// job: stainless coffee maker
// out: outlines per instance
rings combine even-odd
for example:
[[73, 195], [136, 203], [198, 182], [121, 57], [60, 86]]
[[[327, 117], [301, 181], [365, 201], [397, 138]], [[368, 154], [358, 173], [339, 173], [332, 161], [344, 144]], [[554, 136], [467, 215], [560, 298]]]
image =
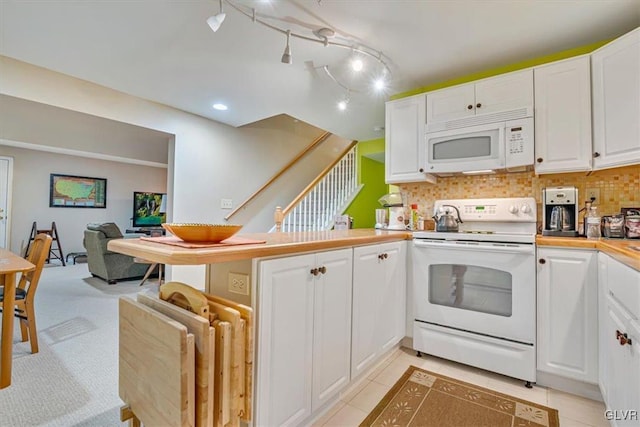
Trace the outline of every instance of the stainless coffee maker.
[[579, 235], [578, 230], [578, 190], [574, 187], [551, 187], [542, 189], [543, 213], [543, 225], [542, 234], [546, 236], [553, 236], [576, 237]]

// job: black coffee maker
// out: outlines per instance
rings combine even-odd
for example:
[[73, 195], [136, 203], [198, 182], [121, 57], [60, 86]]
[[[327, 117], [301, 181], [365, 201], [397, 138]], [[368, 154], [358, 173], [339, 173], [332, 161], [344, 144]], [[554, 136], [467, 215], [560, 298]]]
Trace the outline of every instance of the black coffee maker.
[[543, 213], [543, 225], [542, 234], [546, 236], [553, 236], [576, 237], [579, 235], [578, 228], [578, 190], [574, 187], [551, 187], [542, 189]]

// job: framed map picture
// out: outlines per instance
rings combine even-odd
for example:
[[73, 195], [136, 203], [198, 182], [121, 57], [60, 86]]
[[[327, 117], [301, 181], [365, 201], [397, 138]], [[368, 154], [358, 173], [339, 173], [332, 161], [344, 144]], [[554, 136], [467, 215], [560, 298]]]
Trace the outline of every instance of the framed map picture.
[[96, 178], [57, 174], [50, 174], [50, 207], [98, 208], [106, 208], [106, 190], [107, 180], [104, 178]]

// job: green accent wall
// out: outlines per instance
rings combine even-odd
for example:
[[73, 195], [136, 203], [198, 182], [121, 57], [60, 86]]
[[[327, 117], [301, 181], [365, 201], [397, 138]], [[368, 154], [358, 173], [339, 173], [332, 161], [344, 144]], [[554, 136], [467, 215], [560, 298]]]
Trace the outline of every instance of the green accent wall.
[[[383, 153], [385, 149], [385, 142], [383, 138], [375, 140], [363, 141], [358, 144], [358, 163], [360, 182], [365, 186], [344, 213], [354, 218], [353, 228], [372, 228], [375, 224], [375, 209], [381, 207], [377, 200], [383, 195], [393, 191], [398, 191], [396, 186], [385, 185], [385, 172], [383, 164], [362, 156], [368, 154]], [[567, 50], [544, 56], [503, 66], [444, 81], [391, 96], [393, 100], [469, 82], [531, 67], [589, 53], [611, 41], [605, 40], [596, 43]]]
[[345, 212], [354, 219], [354, 228], [373, 228], [375, 225], [375, 209], [382, 207], [378, 202], [379, 198], [388, 193], [388, 187], [385, 183], [385, 171], [384, 164], [363, 156], [370, 154], [385, 153], [385, 143], [384, 139], [373, 140], [360, 142], [357, 147], [358, 153], [358, 172], [359, 182], [363, 184], [363, 188]]

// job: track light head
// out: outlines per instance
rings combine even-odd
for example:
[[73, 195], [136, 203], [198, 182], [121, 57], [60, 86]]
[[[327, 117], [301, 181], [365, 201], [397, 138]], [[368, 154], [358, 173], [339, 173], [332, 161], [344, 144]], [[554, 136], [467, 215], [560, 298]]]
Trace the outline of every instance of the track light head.
[[207, 19], [207, 23], [214, 32], [216, 32], [220, 27], [224, 20], [227, 14], [223, 13], [219, 13], [219, 14], [212, 16]]
[[291, 31], [287, 29], [287, 40], [285, 49], [281, 59], [281, 62], [287, 64], [292, 64], [292, 57], [291, 53], [290, 44], [289, 45]]
[[223, 11], [223, 0], [220, 0], [220, 12], [217, 14], [212, 16], [207, 19], [207, 23], [214, 32], [217, 32], [226, 17], [226, 15]]

